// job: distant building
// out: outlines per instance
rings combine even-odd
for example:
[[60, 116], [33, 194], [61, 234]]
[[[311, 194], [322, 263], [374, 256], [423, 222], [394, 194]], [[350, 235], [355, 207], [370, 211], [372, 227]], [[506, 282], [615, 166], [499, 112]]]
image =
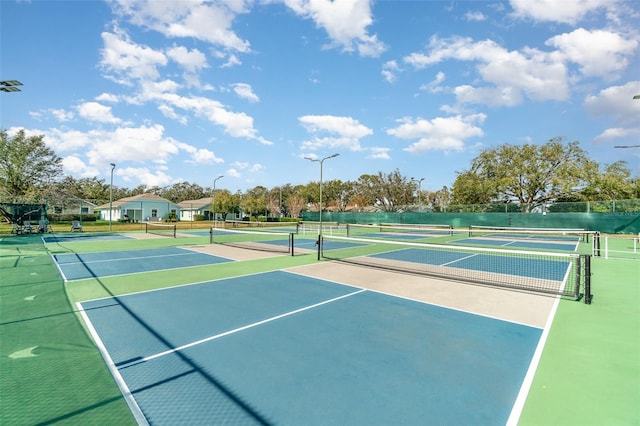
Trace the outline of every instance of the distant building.
[[[180, 218], [180, 209], [178, 205], [166, 199], [154, 194], [145, 193], [130, 197], [126, 197], [112, 202], [111, 221], [117, 221], [124, 219], [132, 222], [155, 221], [166, 221], [171, 213], [176, 218]], [[104, 220], [109, 220], [109, 210], [110, 204], [106, 203], [95, 208], [95, 210], [100, 212], [100, 218]]]
[[212, 198], [210, 197], [200, 198], [202, 199], [192, 200], [186, 200], [179, 203], [178, 205], [180, 209], [180, 221], [194, 221], [196, 215], [200, 215], [206, 220], [211, 220], [212, 218], [210, 208], [211, 208]]

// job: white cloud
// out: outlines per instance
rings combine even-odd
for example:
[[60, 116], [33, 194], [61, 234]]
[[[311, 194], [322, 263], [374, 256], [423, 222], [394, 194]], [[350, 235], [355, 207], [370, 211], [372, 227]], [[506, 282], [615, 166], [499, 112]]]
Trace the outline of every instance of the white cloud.
[[391, 159], [390, 154], [389, 156], [390, 148], [382, 147], [373, 147], [369, 149], [371, 153], [367, 156], [367, 158], [374, 159], [379, 159], [386, 160]]
[[128, 0], [116, 0], [111, 3], [115, 13], [128, 18], [131, 23], [157, 31], [169, 38], [194, 38], [231, 50], [242, 52], [250, 51], [249, 42], [241, 39], [232, 29], [233, 20], [238, 14], [248, 12], [249, 1], [237, 0], [222, 2], [207, 2], [202, 0], [180, 1], [173, 2], [150, 0], [141, 0], [133, 2]]
[[96, 130], [91, 130], [87, 132], [84, 132], [76, 130], [71, 130], [49, 129], [46, 133], [45, 142], [53, 148], [58, 153], [72, 152], [85, 149], [90, 146], [95, 137], [103, 133], [102, 131]]
[[210, 121], [215, 124], [222, 126], [227, 134], [233, 137], [251, 139], [265, 145], [270, 145], [273, 143], [258, 135], [257, 131], [253, 126], [253, 118], [245, 113], [241, 112], [233, 112], [226, 109], [224, 105], [217, 101], [208, 98], [195, 96], [189, 97], [181, 96], [175, 93], [166, 93], [152, 85], [145, 85], [145, 92], [140, 97], [140, 101], [154, 100], [165, 104], [164, 112], [169, 112], [168, 105], [173, 109], [178, 108], [195, 114]]
[[513, 16], [520, 18], [529, 18], [538, 21], [546, 21], [573, 24], [581, 20], [587, 15], [599, 9], [615, 7], [616, 0], [537, 0], [533, 1], [529, 0], [509, 0], [514, 11]]
[[182, 46], [175, 46], [166, 50], [167, 56], [177, 63], [190, 73], [195, 73], [203, 69], [208, 67], [205, 55], [197, 49], [194, 49], [190, 51], [186, 48]]
[[382, 69], [381, 73], [387, 82], [392, 83], [396, 81], [396, 73], [401, 71], [396, 60], [391, 60], [384, 63]]
[[635, 129], [627, 128], [621, 128], [618, 127], [614, 128], [609, 128], [604, 131], [600, 134], [594, 138], [594, 142], [602, 142], [613, 141], [626, 138], [630, 136], [634, 136], [636, 140], [640, 137], [640, 129], [634, 128]]
[[134, 43], [130, 40], [127, 34], [116, 29], [116, 33], [103, 32], [102, 35], [104, 46], [101, 52], [101, 60], [100, 65], [108, 77], [122, 84], [132, 85], [131, 79], [146, 79], [155, 80], [159, 78], [159, 74], [158, 67], [167, 65], [167, 58], [164, 53], [145, 46]]
[[313, 20], [317, 27], [323, 28], [327, 33], [332, 41], [328, 47], [340, 46], [346, 52], [358, 51], [360, 56], [371, 57], [379, 57], [386, 49], [385, 44], [378, 40], [377, 35], [368, 33], [367, 29], [373, 22], [371, 6], [371, 0], [351, 0], [347, 1], [317, 0], [313, 1], [303, 0], [284, 0], [284, 4], [293, 10], [296, 14]]
[[177, 114], [174, 109], [170, 106], [165, 104], [162, 104], [158, 106], [158, 110], [166, 117], [174, 120], [184, 125], [188, 124], [188, 120], [187, 116]]
[[446, 78], [444, 73], [442, 72], [438, 72], [435, 77], [432, 81], [426, 84], [424, 84], [420, 86], [420, 90], [423, 90], [428, 91], [432, 93], [437, 93], [442, 91], [441, 83], [444, 82], [445, 78]]
[[73, 120], [74, 116], [73, 112], [64, 110], [65, 109], [50, 109], [49, 112], [60, 122], [65, 122]]
[[234, 91], [240, 98], [245, 99], [251, 102], [259, 102], [259, 97], [254, 93], [252, 88], [250, 84], [244, 83], [237, 83], [232, 85]]
[[238, 56], [233, 54], [229, 54], [227, 57], [227, 61], [220, 66], [222, 68], [232, 68], [230, 67], [241, 65], [242, 63]]
[[233, 168], [226, 170], [225, 175], [227, 176], [235, 178], [240, 178], [242, 174], [235, 169]]
[[599, 76], [612, 78], [612, 74], [624, 70], [629, 64], [628, 60], [636, 51], [638, 44], [637, 40], [625, 39], [620, 34], [604, 30], [597, 30], [591, 31], [579, 28], [570, 33], [566, 33], [555, 36], [546, 41], [546, 45], [556, 47], [566, 60], [578, 64], [582, 73], [588, 76]]
[[192, 158], [194, 163], [201, 164], [212, 164], [223, 163], [224, 160], [216, 156], [214, 152], [206, 149], [197, 149], [192, 154]]
[[75, 155], [70, 155], [62, 159], [62, 164], [64, 169], [67, 174], [75, 176], [79, 176], [83, 178], [89, 178], [97, 176], [101, 174], [99, 169], [95, 167], [86, 165], [80, 158]]
[[588, 96], [585, 100], [585, 107], [590, 114], [594, 117], [613, 120], [614, 127], [606, 129], [595, 138], [596, 142], [606, 141], [618, 139], [628, 139], [635, 144], [640, 140], [640, 100], [633, 99], [633, 96], [640, 94], [640, 80], [628, 82], [619, 86], [612, 86], [602, 90], [598, 94]]
[[[428, 54], [412, 53], [404, 58], [405, 62], [419, 69], [450, 59], [477, 62], [477, 69], [482, 80], [490, 86], [481, 88], [464, 85], [457, 92], [462, 95], [458, 102], [470, 101], [492, 105], [514, 105], [520, 102], [524, 95], [533, 100], [566, 100], [569, 96], [569, 90], [566, 67], [557, 53], [547, 53], [533, 48], [525, 48], [521, 51], [509, 51], [491, 40], [475, 42], [470, 38], [454, 37], [450, 39], [442, 39], [431, 37]], [[502, 95], [497, 99], [492, 97], [497, 93]]]
[[484, 21], [487, 19], [485, 15], [482, 12], [478, 11], [468, 11], [464, 16], [465, 20], [472, 22], [479, 22]]
[[78, 114], [79, 116], [87, 120], [96, 122], [105, 123], [115, 124], [120, 122], [121, 120], [113, 116], [111, 109], [111, 107], [102, 105], [96, 102], [86, 102], [77, 106]]
[[361, 124], [356, 120], [350, 117], [345, 117], [326, 115], [307, 115], [298, 118], [299, 122], [309, 133], [316, 134], [321, 134], [328, 133], [332, 136], [314, 136], [311, 140], [303, 142], [303, 149], [316, 150], [326, 148], [342, 148], [358, 152], [361, 148], [360, 143], [360, 139], [366, 136], [373, 134], [373, 130]]
[[95, 97], [95, 100], [101, 102], [117, 103], [119, 100], [118, 96], [111, 94], [107, 93], [103, 93]]
[[265, 169], [264, 165], [259, 163], [239, 162], [237, 161], [232, 164], [233, 167], [225, 171], [225, 175], [232, 177], [238, 178], [242, 177], [244, 172], [253, 173], [257, 173]]
[[408, 117], [398, 120], [400, 124], [398, 127], [387, 130], [387, 133], [400, 139], [413, 140], [418, 140], [403, 150], [416, 154], [432, 150], [453, 151], [463, 151], [466, 140], [475, 137], [480, 137], [484, 134], [482, 130], [477, 124], [482, 124], [486, 117], [484, 114], [474, 114], [466, 116], [439, 117], [429, 120], [421, 118], [412, 119]]
[[117, 168], [115, 171], [116, 175], [120, 177], [125, 181], [131, 182], [135, 181], [140, 183], [149, 187], [158, 186], [160, 187], [169, 185], [178, 182], [179, 180], [173, 178], [166, 174], [163, 170], [159, 169], [153, 171], [145, 167], [138, 168], [132, 167], [125, 167], [123, 168]]

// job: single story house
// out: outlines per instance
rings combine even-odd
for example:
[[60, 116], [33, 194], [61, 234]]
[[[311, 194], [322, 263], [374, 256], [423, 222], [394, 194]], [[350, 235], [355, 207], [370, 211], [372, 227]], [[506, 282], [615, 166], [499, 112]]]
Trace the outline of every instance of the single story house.
[[180, 210], [180, 221], [194, 221], [194, 217], [197, 215], [203, 216], [205, 220], [211, 220], [212, 218], [210, 209], [211, 209], [212, 197], [206, 197], [201, 199], [193, 200], [186, 200], [178, 203]]
[[180, 209], [178, 205], [166, 199], [155, 194], [146, 193], [111, 201], [111, 211], [109, 210], [110, 204], [108, 203], [98, 206], [95, 210], [100, 212], [100, 218], [104, 220], [109, 220], [111, 212], [111, 221], [127, 220], [132, 222], [153, 221], [166, 221], [171, 213], [174, 218], [179, 218], [180, 213]]

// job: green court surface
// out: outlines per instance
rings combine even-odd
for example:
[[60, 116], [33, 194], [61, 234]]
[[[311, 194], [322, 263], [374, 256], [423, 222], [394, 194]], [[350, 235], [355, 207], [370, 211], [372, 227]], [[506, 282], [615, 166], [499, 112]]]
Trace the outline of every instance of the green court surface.
[[[136, 424], [135, 420], [118, 387], [75, 309], [75, 302], [102, 297], [274, 270], [319, 262], [314, 253], [268, 257], [167, 271], [158, 271], [64, 283], [51, 255], [207, 244], [208, 237], [66, 242], [45, 245], [39, 235], [13, 236], [3, 235], [0, 240], [0, 424], [22, 425], [45, 424]], [[640, 425], [640, 298], [640, 261], [592, 258], [592, 290], [594, 297], [591, 305], [564, 299], [560, 302], [519, 420], [520, 425]]]

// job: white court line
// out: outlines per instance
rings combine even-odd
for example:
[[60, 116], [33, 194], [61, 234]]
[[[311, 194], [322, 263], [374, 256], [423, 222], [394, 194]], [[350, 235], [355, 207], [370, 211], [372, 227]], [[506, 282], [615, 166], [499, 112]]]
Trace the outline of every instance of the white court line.
[[517, 396], [506, 424], [506, 426], [517, 426], [523, 410], [537, 370], [555, 315], [561, 298], [557, 296], [555, 302], [551, 310], [537, 346], [524, 379]]
[[76, 303], [77, 308], [83, 319], [93, 339], [115, 380], [117, 385], [120, 390], [136, 421], [140, 425], [145, 426], [149, 424], [146, 418], [134, 397], [126, 382], [119, 372], [100, 337], [82, 306], [81, 302]]
[[[145, 256], [129, 257], [123, 258], [105, 259], [86, 261], [71, 262], [61, 263], [61, 265], [89, 264], [93, 263], [114, 262], [123, 261], [144, 259], [159, 258], [166, 257], [183, 256], [187, 256], [192, 255], [196, 252], [190, 251], [192, 252], [170, 254], [154, 255]], [[203, 253], [197, 252], [201, 254], [207, 254]], [[75, 254], [71, 256], [78, 256]], [[89, 252], [84, 254], [90, 254]]]
[[117, 369], [122, 369], [144, 362], [167, 355], [180, 351], [229, 335], [271, 322], [292, 315], [321, 306], [330, 303], [367, 291], [365, 288], [357, 291], [305, 307], [250, 324], [209, 337], [193, 342], [165, 351], [152, 355], [124, 364], [118, 366]]

